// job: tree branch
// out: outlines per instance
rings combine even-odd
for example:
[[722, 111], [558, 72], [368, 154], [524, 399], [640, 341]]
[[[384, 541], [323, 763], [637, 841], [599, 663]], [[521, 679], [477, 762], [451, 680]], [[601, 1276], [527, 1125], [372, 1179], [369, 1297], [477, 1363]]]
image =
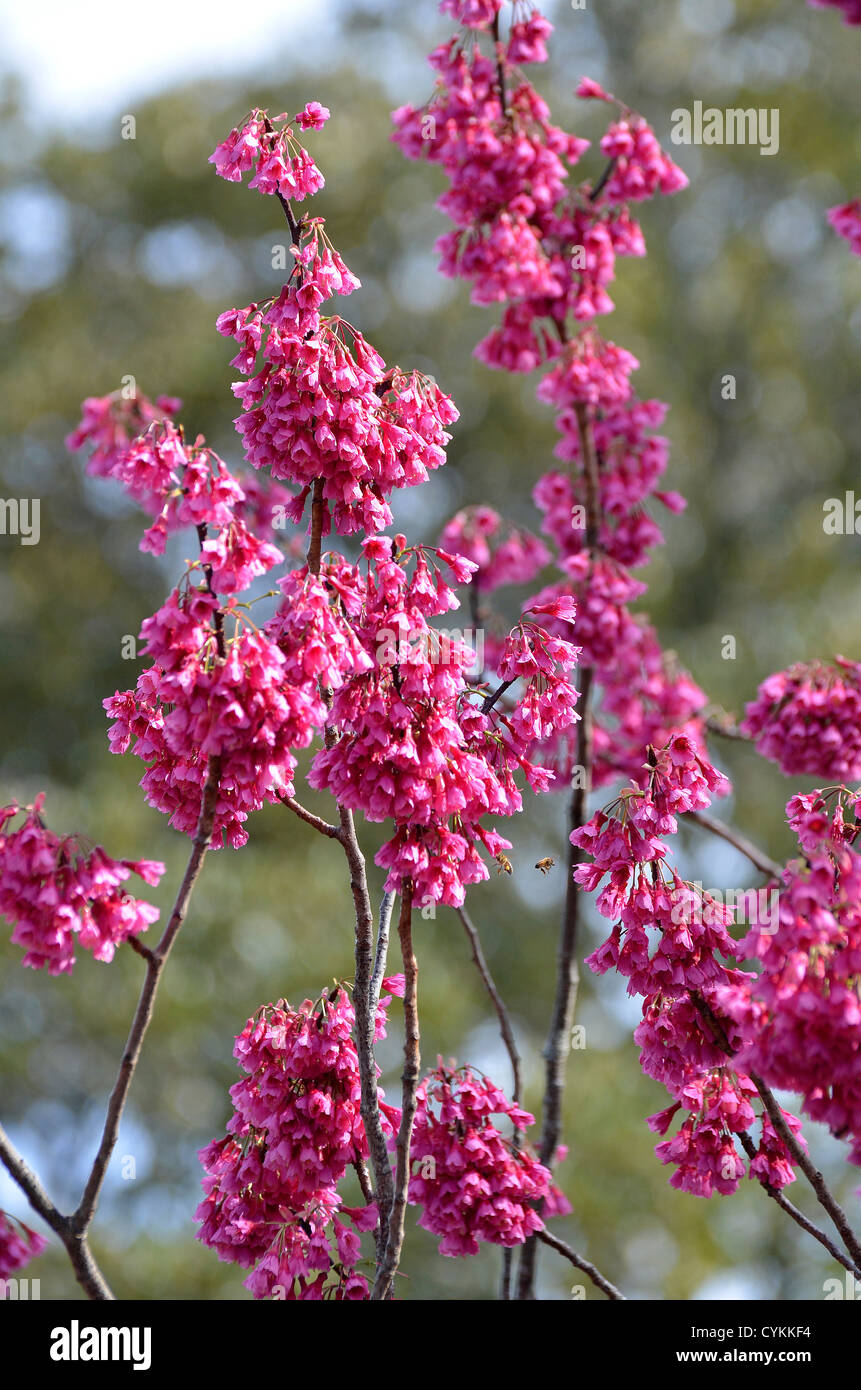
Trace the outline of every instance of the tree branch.
[[342, 832], [340, 828], [327, 822], [301, 805], [294, 797], [280, 796], [279, 801], [294, 812], [300, 819], [311, 826], [323, 835], [340, 840]]
[[750, 839], [724, 822], [701, 811], [691, 811], [686, 813], [686, 818], [731, 844], [757, 868], [768, 877], [782, 880], [784, 868], [758, 848]]
[[80, 1204], [70, 1219], [71, 1230], [77, 1235], [84, 1235], [93, 1218], [109, 1161], [117, 1140], [119, 1128], [128, 1093], [139, 1059], [143, 1042], [152, 1016], [155, 998], [160, 978], [174, 941], [185, 919], [192, 894], [212, 839], [221, 767], [220, 757], [213, 757], [209, 761], [197, 828], [190, 857], [169, 921], [158, 944], [147, 963], [147, 971], [115, 1084], [110, 1097], [101, 1141]]
[[508, 1053], [513, 1073], [513, 1088], [512, 1095], [515, 1102], [519, 1104], [521, 1097], [521, 1061], [509, 1015], [486, 961], [478, 932], [465, 907], [461, 907], [456, 910], [471, 944], [473, 959], [498, 1017], [502, 1039]]
[[371, 1298], [376, 1301], [389, 1299], [393, 1280], [399, 1265], [403, 1244], [410, 1172], [410, 1146], [413, 1124], [417, 1108], [417, 1092], [420, 1076], [420, 1038], [417, 999], [417, 984], [418, 968], [413, 949], [411, 929], [413, 886], [411, 880], [404, 880], [401, 892], [401, 905], [398, 928], [405, 979], [404, 1008], [405, 1033], [401, 1120], [397, 1140], [397, 1160], [394, 1198], [391, 1209], [385, 1253], [379, 1266]]
[[546, 1228], [536, 1233], [536, 1239], [547, 1245], [561, 1254], [573, 1265], [586, 1274], [596, 1287], [606, 1294], [611, 1301], [626, 1301], [626, 1297], [590, 1262], [576, 1252], [566, 1243], [551, 1233]]
[[[555, 1000], [544, 1050], [545, 1082], [540, 1160], [548, 1169], [552, 1166], [561, 1135], [566, 1065], [571, 1043], [571, 1032], [579, 982], [577, 955], [581, 894], [573, 874], [581, 854], [569, 843], [566, 898], [558, 950]], [[592, 701], [594, 672], [589, 666], [579, 671], [580, 687], [577, 762], [578, 784], [572, 795], [569, 818], [569, 833], [581, 828], [587, 819], [593, 756], [593, 720]], [[591, 552], [597, 544], [601, 520], [599, 467], [587, 405], [579, 403], [575, 406], [586, 499], [586, 545]], [[524, 1245], [519, 1268], [518, 1299], [533, 1299], [537, 1251], [536, 1239], [532, 1236]], [[590, 560], [586, 583], [593, 567]]]

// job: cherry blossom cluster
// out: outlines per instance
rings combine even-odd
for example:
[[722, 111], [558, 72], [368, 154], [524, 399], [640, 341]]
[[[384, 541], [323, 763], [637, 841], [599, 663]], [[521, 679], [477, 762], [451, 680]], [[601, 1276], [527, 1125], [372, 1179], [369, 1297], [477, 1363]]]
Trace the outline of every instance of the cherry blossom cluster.
[[[694, 741], [678, 733], [661, 750], [650, 750], [648, 785], [622, 791], [613, 816], [602, 810], [571, 836], [572, 843], [591, 859], [574, 868], [575, 880], [589, 892], [600, 888], [596, 904], [600, 913], [614, 923], [610, 936], [586, 962], [599, 975], [613, 968], [628, 980], [628, 992], [643, 998], [643, 1018], [634, 1035], [644, 1072], [668, 1088], [673, 1104], [649, 1119], [650, 1128], [664, 1135], [680, 1111], [685, 1116], [677, 1133], [656, 1147], [662, 1162], [675, 1165], [671, 1185], [698, 1196], [733, 1193], [746, 1170], [736, 1136], [747, 1135], [755, 1120], [756, 1084], [745, 1068], [749, 1035], [726, 1004], [728, 998], [747, 997], [750, 978], [732, 963], [739, 950], [729, 931], [735, 915], [731, 909], [682, 880], [670, 861], [663, 837], [677, 832], [677, 816], [709, 806], [712, 797], [729, 791], [728, 780], [701, 755]], [[764, 1115], [759, 1143], [747, 1171], [776, 1187], [794, 1179], [790, 1155]], [[798, 1130], [798, 1121], [784, 1112], [788, 1124]]]
[[332, 678], [331, 725], [340, 735], [314, 757], [308, 782], [372, 821], [394, 821], [394, 834], [377, 853], [376, 862], [388, 870], [387, 889], [397, 890], [410, 879], [417, 903], [441, 902], [460, 907], [466, 886], [489, 876], [482, 849], [493, 858], [511, 845], [482, 820], [487, 816], [516, 814], [523, 807], [514, 773], [521, 771], [534, 790], [546, 790], [551, 778], [526, 755], [542, 732], [567, 727], [575, 718], [576, 693], [565, 675], [577, 661], [572, 643], [552, 638], [534, 623], [521, 623], [502, 652], [501, 679], [517, 686], [518, 700], [511, 714], [502, 715], [478, 702], [468, 677], [476, 656], [463, 640], [442, 640], [430, 621], [458, 605], [448, 579], [467, 583], [474, 564], [441, 550], [407, 547], [404, 536], [369, 538], [362, 544], [368, 573], [347, 586], [353, 603], [362, 602], [352, 624], [363, 643], [366, 660], [358, 664], [351, 648], [348, 657], [352, 670]]
[[545, 1224], [534, 1203], [543, 1202], [544, 1215], [561, 1215], [571, 1210], [568, 1202], [552, 1182], [550, 1174], [524, 1147], [517, 1147], [494, 1125], [493, 1116], [505, 1116], [519, 1132], [534, 1124], [534, 1117], [513, 1103], [488, 1078], [476, 1075], [470, 1067], [448, 1068], [441, 1063], [423, 1080], [418, 1091], [418, 1107], [411, 1146], [413, 1173], [409, 1187], [409, 1201], [423, 1208], [418, 1224], [441, 1238], [439, 1252], [448, 1256], [469, 1256], [478, 1253], [479, 1241], [509, 1247], [520, 1244]]
[[[31, 806], [22, 809], [16, 802], [0, 809], [0, 911], [14, 927], [12, 941], [25, 950], [23, 965], [39, 969], [47, 967], [52, 976], [73, 971], [76, 945], [86, 949], [99, 961], [111, 962], [118, 946], [148, 929], [159, 917], [159, 910], [146, 901], [132, 897], [122, 886], [133, 872], [151, 886], [157, 885], [164, 872], [164, 864], [153, 861], [114, 860], [100, 847], [89, 846], [76, 835], [60, 837], [47, 828], [42, 817], [44, 794], [40, 794]], [[14, 831], [10, 824], [24, 809], [24, 822]]]
[[159, 610], [142, 624], [140, 637], [153, 664], [141, 673], [134, 691], [119, 692], [102, 702], [113, 723], [110, 730], [111, 751], [123, 755], [129, 748], [148, 765], [141, 782], [148, 803], [169, 816], [171, 825], [190, 836], [196, 831], [210, 759], [221, 761], [212, 847], [224, 841], [236, 849], [248, 840], [244, 824], [250, 812], [293, 793], [294, 749], [308, 746], [325, 721], [326, 709], [313, 676], [302, 676], [295, 685], [287, 676], [287, 660], [276, 642], [255, 628], [232, 597], [222, 607], [205, 582], [196, 586], [190, 576], [188, 583], [173, 592]]
[[762, 756], [776, 762], [786, 775], [806, 774], [837, 783], [861, 778], [861, 665], [838, 656], [832, 664], [818, 662], [799, 664], [770, 676], [760, 685], [756, 700], [747, 705], [745, 718], [740, 726], [741, 732], [752, 738]]
[[22, 1222], [0, 1209], [0, 1280], [4, 1281], [14, 1276], [47, 1248], [47, 1240]]
[[524, 528], [508, 524], [492, 507], [482, 505], [463, 509], [447, 523], [440, 537], [441, 546], [464, 557], [476, 567], [471, 581], [473, 590], [485, 596], [503, 586], [528, 583], [551, 561], [550, 552], [541, 540]]
[[[253, 1270], [244, 1283], [256, 1297], [292, 1300], [354, 1300], [368, 1297], [368, 1281], [355, 1269], [361, 1258], [360, 1233], [377, 1227], [377, 1209], [373, 1202], [362, 1208], [345, 1207], [336, 1189], [350, 1167], [363, 1168], [369, 1153], [362, 1120], [358, 1058], [352, 1037], [355, 1015], [347, 988], [338, 984], [314, 1002], [307, 999], [295, 1010], [284, 999], [258, 1010], [237, 1038], [233, 1054], [246, 1075], [230, 1089], [234, 1110], [224, 1139], [214, 1141], [200, 1152], [205, 1196], [197, 1211], [198, 1237], [223, 1259]], [[400, 1113], [387, 1105], [379, 1091], [383, 1131], [391, 1142]], [[375, 1037], [383, 1039], [391, 994], [382, 995], [377, 1009]], [[383, 988], [403, 993], [402, 976], [384, 980]]]
[[[596, 786], [619, 776], [639, 777], [647, 745], [662, 745], [676, 728], [695, 736], [706, 697], [661, 649], [655, 631], [628, 607], [645, 589], [627, 570], [641, 566], [663, 536], [646, 506], [653, 498], [674, 513], [685, 505], [678, 493], [659, 490], [668, 455], [667, 441], [656, 433], [667, 409], [658, 401], [638, 401], [630, 383], [637, 359], [596, 332], [594, 320], [614, 307], [608, 294], [617, 255], [644, 256], [646, 243], [628, 205], [685, 187], [686, 178], [662, 150], [646, 122], [589, 78], [579, 83], [579, 97], [606, 102], [617, 112], [600, 144], [607, 166], [599, 181], [570, 187], [567, 168], [578, 161], [588, 144], [550, 125], [548, 109], [518, 69], [523, 62], [543, 61], [550, 26], [535, 10], [527, 22], [531, 42], [515, 10], [508, 37], [488, 56], [470, 34], [444, 45], [430, 56], [438, 77], [435, 93], [425, 108], [405, 107], [394, 113], [394, 138], [408, 158], [426, 158], [443, 166], [450, 185], [439, 202], [457, 228], [440, 242], [443, 272], [471, 279], [476, 302], [503, 302], [502, 321], [477, 348], [477, 355], [490, 365], [521, 373], [550, 365], [538, 388], [539, 399], [555, 407], [561, 439], [555, 451], [567, 466], [540, 479], [533, 494], [563, 577], [538, 597], [569, 596], [576, 600], [581, 665], [594, 669], [602, 699], [594, 737]], [[492, 523], [486, 508], [456, 517], [443, 534], [443, 543], [473, 560], [494, 575], [480, 538]], [[578, 763], [574, 724], [541, 738], [532, 755], [557, 774], [556, 786], [567, 786]], [[442, 6], [471, 30], [489, 30], [499, 40], [503, 5]], [[510, 573], [511, 582], [529, 582], [540, 554], [532, 544], [527, 562]], [[583, 452], [587, 436], [596, 455], [597, 481], [594, 487]]]
[[339, 315], [324, 318], [319, 309], [332, 295], [346, 296], [360, 285], [326, 237], [322, 219], [304, 220], [293, 248], [293, 269], [279, 296], [221, 314], [217, 327], [241, 346], [231, 363], [248, 378], [233, 387], [244, 411], [235, 421], [250, 465], [271, 470], [272, 479], [291, 482], [300, 489], [287, 511], [292, 520], [300, 521], [311, 489], [316, 483], [325, 506], [323, 533], [377, 532], [393, 522], [388, 498], [394, 490], [419, 484], [446, 461], [447, 427], [458, 418], [454, 404], [428, 376], [387, 366], [361, 333]]
[[[123, 398], [109, 397], [84, 402], [83, 423], [66, 439], [70, 448], [94, 447], [87, 467], [119, 482], [138, 503], [155, 518], [144, 534], [140, 548], [155, 554], [163, 554], [168, 535], [189, 527], [217, 528], [218, 536], [205, 542], [206, 561], [214, 568], [213, 588], [222, 593], [233, 593], [248, 586], [253, 579], [283, 561], [282, 551], [258, 533], [265, 528], [266, 506], [269, 506], [269, 535], [272, 527], [272, 506], [281, 504], [285, 517], [293, 495], [281, 489], [278, 495], [267, 497], [258, 485], [251, 497], [223, 461], [207, 446], [201, 435], [189, 446], [181, 426], [177, 427], [170, 418], [155, 418], [137, 436], [128, 439], [121, 423], [129, 413]], [[134, 399], [138, 424], [154, 412], [149, 402], [140, 394]], [[249, 526], [249, 521], [264, 521], [264, 528]]]
[[271, 120], [265, 111], [256, 109], [218, 146], [210, 158], [220, 176], [231, 181], [239, 181], [253, 168], [255, 172], [249, 186], [265, 194], [275, 194], [284, 199], [299, 201], [315, 193], [324, 186], [324, 178], [306, 149], [295, 137], [293, 126], [298, 125], [301, 130], [320, 130], [331, 113], [317, 101], [307, 103], [303, 110], [290, 118], [284, 113]]
[[767, 930], [755, 923], [738, 947], [739, 956], [757, 962], [757, 972], [720, 991], [720, 1007], [745, 1034], [739, 1061], [762, 1076], [771, 1086], [801, 1094], [804, 1111], [851, 1144], [850, 1161], [861, 1165], [861, 932], [861, 857], [853, 847], [858, 831], [859, 795], [843, 787], [794, 796], [787, 805], [787, 818], [797, 834], [804, 856], [786, 866], [776, 926]]

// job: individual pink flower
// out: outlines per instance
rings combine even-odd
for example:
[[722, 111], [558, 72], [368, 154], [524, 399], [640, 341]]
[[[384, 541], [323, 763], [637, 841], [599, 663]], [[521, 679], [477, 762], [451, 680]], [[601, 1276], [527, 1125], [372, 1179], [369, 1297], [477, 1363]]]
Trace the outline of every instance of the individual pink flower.
[[4, 1211], [0, 1210], [0, 1281], [10, 1279], [47, 1248], [48, 1242], [44, 1237]]

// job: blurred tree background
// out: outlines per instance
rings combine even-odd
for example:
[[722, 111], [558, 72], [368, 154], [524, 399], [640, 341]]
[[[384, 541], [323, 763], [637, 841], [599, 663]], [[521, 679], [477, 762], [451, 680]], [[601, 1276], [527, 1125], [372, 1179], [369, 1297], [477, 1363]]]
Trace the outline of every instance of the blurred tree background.
[[[228, 345], [213, 329], [217, 313], [274, 291], [273, 248], [286, 239], [277, 204], [216, 179], [207, 155], [252, 105], [292, 111], [314, 97], [332, 108], [333, 120], [311, 145], [328, 179], [318, 203], [333, 241], [364, 282], [348, 311], [389, 361], [424, 368], [454, 395], [461, 412], [445, 471], [400, 503], [399, 527], [430, 542], [456, 506], [485, 500], [536, 526], [530, 494], [556, 443], [551, 411], [534, 402], [534, 384], [487, 371], [470, 354], [495, 315], [469, 306], [466, 286], [439, 277], [432, 243], [447, 225], [432, 203], [442, 188], [439, 170], [406, 163], [389, 140], [389, 108], [430, 94], [425, 54], [452, 31], [433, 3], [334, 3], [325, 41], [294, 44], [288, 19], [275, 27], [255, 74], [181, 81], [80, 126], [41, 120], [24, 73], [5, 71], [0, 112], [0, 396], [0, 490], [4, 497], [41, 497], [41, 544], [0, 536], [1, 801], [45, 791], [53, 829], [80, 829], [114, 854], [165, 859], [169, 871], [155, 899], [168, 910], [188, 847], [141, 798], [138, 761], [109, 756], [101, 699], [134, 683], [140, 666], [120, 650], [180, 574], [188, 543], [181, 537], [162, 563], [137, 551], [142, 519], [109, 484], [87, 478], [62, 445], [84, 395], [108, 393], [130, 374], [147, 394], [179, 394], [186, 428], [238, 463]], [[824, 535], [822, 502], [854, 487], [861, 414], [861, 268], [826, 226], [823, 209], [861, 191], [860, 36], [796, 0], [778, 6], [761, 0], [591, 0], [584, 12], [562, 1], [544, 7], [556, 25], [549, 66], [533, 74], [561, 126], [598, 138], [603, 112], [571, 95], [585, 72], [643, 112], [668, 145], [672, 109], [693, 104], [778, 108], [781, 146], [773, 158], [750, 147], [671, 147], [692, 180], [688, 192], [642, 209], [649, 259], [621, 263], [607, 332], [642, 360], [638, 391], [669, 401], [670, 481], [690, 499], [687, 514], [669, 520], [644, 602], [663, 638], [716, 702], [737, 713], [769, 671], [815, 655], [861, 654], [861, 570], [858, 538]], [[295, 1003], [353, 968], [348, 881], [337, 849], [281, 810], [253, 817], [249, 847], [211, 856], [165, 978], [97, 1221], [93, 1246], [118, 1297], [243, 1299], [242, 1275], [192, 1239], [200, 1173], [194, 1151], [223, 1131], [235, 1069], [231, 1041], [258, 1004], [283, 994]], [[833, 1267], [754, 1185], [707, 1203], [671, 1190], [644, 1117], [664, 1105], [664, 1091], [641, 1076], [630, 1034], [639, 1012], [616, 983], [584, 975], [578, 1011], [587, 1046], [570, 1057], [563, 1183], [575, 1210], [558, 1228], [634, 1298], [818, 1298]], [[0, 1114], [61, 1205], [75, 1201], [94, 1149], [142, 974], [141, 960], [123, 950], [110, 970], [82, 952], [71, 979], [24, 971], [4, 929], [0, 943]], [[473, 889], [468, 902], [518, 1029], [532, 1108], [539, 1106], [564, 870], [542, 877], [531, 866], [546, 853], [564, 863], [563, 802], [547, 797], [512, 827], [514, 875]], [[417, 926], [424, 1061], [456, 1055], [508, 1083], [508, 1068], [457, 917], [447, 909]], [[733, 804], [721, 810], [778, 856], [792, 850], [781, 809], [796, 787], [744, 748], [720, 746], [715, 753], [736, 783]], [[401, 1298], [491, 1298], [500, 1256], [443, 1261], [410, 1212]], [[686, 838], [687, 873], [723, 890], [752, 883], [746, 863], [726, 845]], [[858, 1215], [841, 1146], [812, 1133], [814, 1154]], [[78, 1292], [56, 1243], [39, 1265], [44, 1298]], [[568, 1298], [571, 1272], [547, 1252], [541, 1259], [541, 1297]], [[380, 1056], [388, 1094], [399, 1091], [398, 1008]], [[132, 43], [139, 13], [128, 12], [114, 41]], [[26, 1215], [16, 1192], [1, 1179], [0, 1204]], [[724, 374], [738, 377], [737, 400], [721, 399]], [[725, 635], [737, 640], [736, 660], [721, 657]], [[135, 115], [135, 139], [121, 138], [125, 114]], [[370, 859], [380, 828], [363, 827]], [[583, 953], [600, 939], [593, 921]]]

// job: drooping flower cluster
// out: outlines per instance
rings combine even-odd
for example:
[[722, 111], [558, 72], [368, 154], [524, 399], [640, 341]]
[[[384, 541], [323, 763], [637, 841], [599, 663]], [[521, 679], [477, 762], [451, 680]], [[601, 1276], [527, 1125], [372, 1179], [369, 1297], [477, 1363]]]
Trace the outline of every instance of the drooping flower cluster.
[[153, 424], [162, 425], [176, 415], [182, 404], [177, 398], [161, 396], [154, 403], [136, 389], [127, 391], [120, 390], [101, 398], [93, 397], [85, 399], [82, 405], [82, 418], [78, 426], [65, 438], [66, 447], [73, 453], [89, 445], [93, 448], [87, 464], [87, 472], [97, 477], [115, 477], [117, 469], [122, 469], [132, 441], [143, 434]]
[[45, 794], [40, 794], [26, 812], [23, 824], [13, 831], [9, 824], [23, 809], [15, 802], [0, 810], [0, 911], [14, 926], [12, 941], [25, 950], [23, 964], [37, 969], [47, 967], [51, 976], [73, 971], [76, 944], [91, 952], [97, 960], [111, 962], [118, 946], [148, 929], [159, 917], [159, 910], [148, 902], [133, 897], [121, 887], [133, 872], [153, 887], [164, 873], [164, 865], [154, 861], [113, 860], [101, 847], [87, 847], [78, 835], [59, 837], [46, 827], [41, 815]]
[[149, 804], [166, 814], [175, 828], [191, 836], [197, 827], [210, 758], [221, 760], [212, 846], [224, 841], [237, 848], [248, 840], [244, 824], [250, 812], [293, 793], [294, 749], [307, 747], [327, 713], [314, 677], [305, 677], [294, 684], [287, 675], [287, 660], [275, 642], [252, 626], [231, 599], [221, 608], [209, 588], [190, 583], [174, 591], [154, 616], [143, 622], [140, 637], [153, 664], [141, 674], [134, 691], [118, 692], [103, 703], [113, 721], [110, 732], [111, 750], [121, 754], [130, 749], [148, 765], [141, 783]]
[[778, 764], [786, 775], [808, 774], [829, 782], [840, 783], [861, 778], [861, 665], [838, 656], [831, 665], [820, 662], [799, 664], [770, 676], [760, 685], [756, 700], [748, 704], [740, 731], [754, 740], [760, 753]]
[[740, 1057], [744, 1064], [761, 1075], [769, 1085], [801, 1094], [805, 1112], [851, 1143], [850, 1162], [861, 1164], [861, 874], [861, 857], [853, 847], [857, 834], [858, 795], [843, 788], [792, 797], [787, 806], [788, 819], [798, 834], [804, 857], [786, 866], [776, 923], [754, 924], [738, 948], [740, 956], [758, 962], [757, 974], [745, 977], [745, 990], [738, 986], [721, 991], [721, 1008], [744, 1030], [747, 1040]]
[[232, 362], [248, 379], [233, 386], [244, 411], [236, 420], [249, 464], [270, 469], [273, 479], [295, 483], [301, 490], [288, 509], [291, 520], [300, 521], [309, 494], [316, 483], [325, 506], [324, 533], [376, 532], [392, 523], [388, 498], [394, 490], [426, 481], [430, 472], [444, 463], [449, 426], [458, 416], [452, 402], [429, 377], [390, 368], [357, 329], [340, 316], [323, 317], [319, 309], [332, 295], [347, 296], [360, 284], [325, 237], [322, 218], [303, 224], [300, 242], [293, 247], [293, 272], [278, 297], [220, 315], [218, 331], [237, 340], [241, 349]]
[[0, 1209], [0, 1281], [4, 1281], [14, 1276], [47, 1248], [48, 1242], [44, 1237], [4, 1211]]
[[[592, 860], [575, 867], [574, 879], [590, 892], [600, 887], [597, 909], [614, 923], [610, 936], [586, 962], [598, 974], [614, 968], [628, 980], [628, 992], [643, 997], [643, 1020], [634, 1034], [644, 1072], [667, 1087], [674, 1103], [648, 1120], [652, 1130], [665, 1135], [676, 1114], [687, 1112], [678, 1133], [656, 1147], [659, 1158], [676, 1166], [670, 1182], [682, 1190], [704, 1197], [734, 1191], [746, 1168], [734, 1136], [748, 1132], [755, 1119], [756, 1086], [744, 1066], [749, 1035], [726, 1004], [728, 998], [746, 997], [750, 978], [733, 964], [738, 949], [729, 931], [734, 919], [733, 909], [682, 880], [668, 861], [668, 848], [660, 837], [676, 833], [678, 815], [708, 807], [712, 797], [728, 791], [727, 779], [700, 755], [694, 742], [679, 733], [663, 749], [651, 751], [648, 785], [621, 792], [615, 817], [600, 811], [581, 829], [572, 832], [571, 841]], [[747, 1171], [778, 1186], [794, 1178], [790, 1156], [765, 1116], [762, 1120], [761, 1141]]]
[[387, 889], [400, 889], [405, 878], [412, 881], [416, 904], [434, 901], [460, 906], [466, 886], [489, 875], [479, 848], [494, 858], [510, 844], [481, 821], [486, 816], [515, 814], [523, 805], [513, 774], [520, 769], [537, 791], [549, 785], [548, 773], [530, 763], [526, 752], [538, 729], [566, 727], [575, 717], [575, 695], [565, 675], [577, 658], [572, 644], [551, 639], [533, 625], [523, 624], [512, 639], [503, 680], [519, 681], [520, 700], [511, 718], [483, 708], [472, 696], [469, 676], [476, 654], [459, 636], [431, 626], [431, 620], [457, 606], [455, 595], [443, 576], [443, 566], [461, 583], [468, 581], [473, 565], [443, 551], [407, 548], [404, 536], [366, 540], [367, 578], [349, 585], [354, 604], [361, 596], [362, 608], [353, 623], [369, 659], [358, 668], [351, 654], [349, 678], [329, 681], [335, 690], [329, 723], [340, 735], [315, 756], [309, 776], [310, 785], [330, 791], [340, 803], [375, 821], [393, 820], [394, 834], [376, 855], [376, 862], [388, 870]]
[[[664, 153], [646, 122], [586, 78], [577, 95], [613, 104], [619, 111], [600, 144], [608, 165], [598, 181], [570, 188], [566, 166], [577, 162], [588, 144], [551, 126], [547, 108], [515, 65], [543, 60], [550, 26], [535, 10], [525, 25], [515, 10], [508, 38], [489, 56], [471, 39], [453, 40], [430, 55], [438, 77], [436, 92], [425, 108], [403, 107], [394, 114], [395, 140], [410, 159], [425, 157], [443, 167], [451, 185], [439, 202], [457, 228], [440, 242], [443, 272], [471, 279], [476, 302], [503, 302], [502, 322], [480, 344], [476, 353], [490, 365], [521, 373], [549, 363], [538, 397], [557, 408], [561, 439], [555, 452], [569, 467], [539, 479], [534, 494], [564, 577], [538, 597], [574, 596], [578, 614], [575, 634], [584, 666], [593, 668], [602, 695], [595, 733], [594, 784], [639, 775], [646, 746], [663, 744], [675, 728], [696, 737], [705, 695], [661, 650], [655, 632], [627, 606], [645, 590], [626, 570], [642, 565], [663, 536], [645, 504], [653, 497], [674, 513], [685, 505], [680, 495], [657, 488], [667, 461], [667, 441], [654, 433], [666, 410], [658, 401], [639, 401], [632, 392], [633, 355], [598, 335], [593, 320], [614, 308], [608, 293], [618, 255], [644, 256], [645, 242], [628, 204], [685, 187], [685, 176]], [[567, 786], [578, 764], [576, 731], [570, 726], [541, 740], [532, 755], [557, 773], [557, 787]], [[443, 543], [487, 567], [481, 541], [487, 508], [456, 517], [443, 534]], [[442, 6], [471, 29], [499, 31], [503, 6]], [[584, 455], [584, 442], [595, 453], [595, 478]], [[527, 583], [530, 569], [525, 564], [515, 579]]]
[[440, 547], [462, 556], [477, 567], [471, 581], [473, 589], [486, 596], [502, 586], [529, 583], [550, 560], [550, 553], [542, 541], [523, 528], [506, 524], [498, 512], [488, 506], [475, 506], [459, 511], [446, 525], [440, 537]]
[[324, 185], [325, 180], [308, 152], [296, 138], [292, 127], [296, 123], [302, 130], [322, 128], [331, 113], [318, 102], [311, 102], [290, 120], [284, 113], [271, 120], [266, 112], [256, 109], [218, 146], [210, 158], [220, 176], [231, 181], [240, 181], [253, 167], [255, 172], [249, 186], [265, 194], [276, 194], [285, 199], [299, 201], [318, 192]]
[[[237, 1038], [233, 1054], [246, 1075], [229, 1090], [235, 1108], [224, 1139], [214, 1141], [200, 1152], [205, 1196], [195, 1215], [202, 1224], [197, 1236], [223, 1259], [253, 1270], [244, 1284], [257, 1297], [293, 1300], [366, 1299], [369, 1285], [356, 1268], [361, 1258], [360, 1232], [375, 1229], [377, 1207], [345, 1208], [336, 1189], [351, 1165], [362, 1165], [369, 1155], [361, 1114], [361, 1091], [357, 1051], [351, 1036], [355, 1018], [349, 993], [338, 984], [314, 1002], [307, 999], [295, 1010], [284, 999], [257, 1011]], [[383, 1131], [391, 1139], [400, 1113], [386, 1104], [379, 1091]], [[383, 1038], [390, 995], [382, 995], [377, 1011], [375, 1037]], [[385, 988], [402, 993], [402, 976], [383, 981]]]
[[509, 1101], [489, 1079], [475, 1075], [470, 1067], [449, 1070], [441, 1063], [424, 1079], [418, 1089], [418, 1107], [411, 1146], [413, 1173], [409, 1187], [409, 1201], [424, 1208], [417, 1224], [441, 1237], [439, 1253], [450, 1256], [469, 1256], [478, 1253], [480, 1241], [508, 1247], [520, 1244], [545, 1224], [532, 1204], [545, 1201], [545, 1214], [562, 1214], [571, 1208], [552, 1182], [550, 1174], [524, 1147], [515, 1148], [493, 1123], [493, 1116], [505, 1116], [520, 1132], [534, 1123], [534, 1117]]

